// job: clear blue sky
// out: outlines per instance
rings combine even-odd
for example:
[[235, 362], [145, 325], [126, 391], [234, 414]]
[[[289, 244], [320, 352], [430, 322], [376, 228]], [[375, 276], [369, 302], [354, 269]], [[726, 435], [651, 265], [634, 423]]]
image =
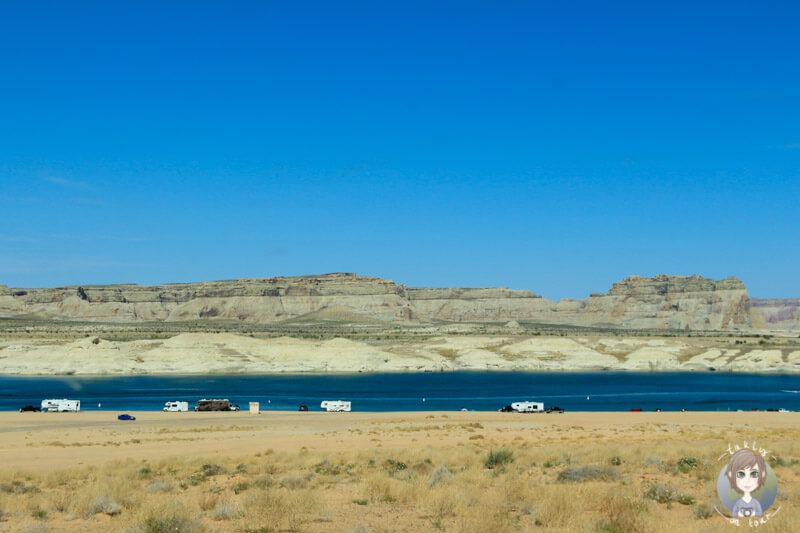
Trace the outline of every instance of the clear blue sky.
[[586, 297], [627, 276], [664, 274], [741, 277], [754, 297], [800, 297], [800, 10], [795, 2], [213, 2], [3, 2], [0, 6], [0, 283], [16, 288], [129, 282], [142, 284], [345, 272], [384, 277], [411, 286], [501, 286], [528, 289], [552, 299]]

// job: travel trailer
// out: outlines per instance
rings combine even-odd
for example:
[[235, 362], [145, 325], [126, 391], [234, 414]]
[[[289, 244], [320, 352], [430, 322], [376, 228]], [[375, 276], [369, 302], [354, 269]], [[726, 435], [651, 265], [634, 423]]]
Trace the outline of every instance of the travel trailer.
[[232, 405], [228, 399], [203, 399], [198, 401], [198, 402], [194, 409], [196, 411], [239, 411], [239, 405]]
[[189, 405], [187, 401], [169, 401], [165, 403], [163, 411], [174, 412], [185, 412], [189, 410]]
[[344, 401], [338, 400], [336, 401], [321, 401], [321, 408], [322, 408], [329, 412], [351, 412], [351, 401]]
[[511, 404], [512, 409], [517, 412], [526, 413], [544, 412], [544, 404], [541, 402], [523, 401], [525, 402], [515, 402]]
[[46, 399], [41, 402], [41, 407], [42, 411], [53, 412], [78, 412], [80, 409], [80, 400], [56, 399]]

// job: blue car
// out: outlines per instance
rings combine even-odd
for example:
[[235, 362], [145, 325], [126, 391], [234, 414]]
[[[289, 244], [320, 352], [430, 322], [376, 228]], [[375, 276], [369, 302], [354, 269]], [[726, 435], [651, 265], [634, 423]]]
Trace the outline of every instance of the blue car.
[[119, 415], [118, 416], [118, 420], [135, 420], [135, 417], [131, 415], [127, 414], [121, 414]]

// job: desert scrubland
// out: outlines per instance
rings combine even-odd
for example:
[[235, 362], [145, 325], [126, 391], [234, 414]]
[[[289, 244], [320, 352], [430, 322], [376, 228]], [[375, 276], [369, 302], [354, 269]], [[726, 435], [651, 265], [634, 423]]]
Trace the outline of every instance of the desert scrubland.
[[[134, 413], [136, 421], [117, 421], [114, 412], [46, 413], [0, 413], [0, 531], [175, 532], [384, 532], [439, 531], [465, 532], [586, 531], [616, 532], [731, 531], [757, 527], [749, 523], [730, 524], [722, 515], [715, 484], [729, 445], [759, 442], [778, 478], [778, 498], [759, 528], [763, 531], [800, 531], [800, 414], [775, 412], [522, 414], [489, 412], [359, 413]], [[742, 282], [685, 277], [630, 278], [582, 301], [548, 302], [529, 292], [503, 289], [410, 289], [385, 280], [340, 275], [162, 286], [92, 286], [37, 290], [0, 288], [0, 373], [7, 375], [97, 375], [498, 370], [577, 371], [583, 370], [797, 372], [800, 360], [795, 308], [778, 301], [754, 311]]]
[[375, 413], [135, 413], [137, 421], [121, 422], [110, 412], [0, 414], [0, 531], [266, 531], [351, 532], [449, 531], [460, 532], [551, 531], [733, 531], [735, 527], [717, 513], [716, 480], [730, 445], [756, 442], [768, 450], [769, 461], [778, 476], [778, 498], [769, 512], [781, 509], [758, 528], [764, 531], [798, 531], [800, 526], [797, 504], [800, 499], [800, 415], [793, 413], [596, 413], [526, 414], [481, 412]]

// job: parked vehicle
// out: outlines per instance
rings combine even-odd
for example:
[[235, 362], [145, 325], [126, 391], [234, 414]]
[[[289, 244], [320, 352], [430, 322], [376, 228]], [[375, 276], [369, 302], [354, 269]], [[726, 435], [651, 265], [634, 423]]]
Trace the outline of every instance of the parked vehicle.
[[641, 412], [643, 411], [642, 408], [634, 408], [630, 409], [630, 412]]
[[563, 413], [566, 411], [562, 408], [557, 406], [553, 406], [553, 407], [548, 408], [544, 411], [547, 413]]
[[544, 404], [541, 402], [523, 401], [525, 402], [515, 402], [511, 404], [512, 409], [517, 412], [531, 413], [536, 412], [544, 412]]
[[35, 406], [29, 405], [28, 405], [19, 409], [19, 413], [26, 412], [41, 412], [41, 408]]
[[189, 403], [186, 401], [167, 401], [164, 406], [163, 411], [168, 412], [185, 412], [189, 410]]
[[304, 405], [300, 405], [298, 411], [305, 412], [309, 411], [308, 406]]
[[344, 401], [338, 400], [336, 401], [321, 401], [321, 408], [322, 408], [329, 412], [351, 412], [351, 401]]
[[203, 399], [198, 401], [198, 402], [194, 409], [196, 411], [239, 411], [239, 406], [231, 404], [228, 399]]
[[58, 399], [44, 399], [41, 404], [41, 408], [43, 411], [54, 412], [78, 412], [80, 409], [80, 400]]
[[133, 416], [129, 414], [121, 414], [119, 415], [118, 416], [118, 420], [135, 420], [137, 419]]

